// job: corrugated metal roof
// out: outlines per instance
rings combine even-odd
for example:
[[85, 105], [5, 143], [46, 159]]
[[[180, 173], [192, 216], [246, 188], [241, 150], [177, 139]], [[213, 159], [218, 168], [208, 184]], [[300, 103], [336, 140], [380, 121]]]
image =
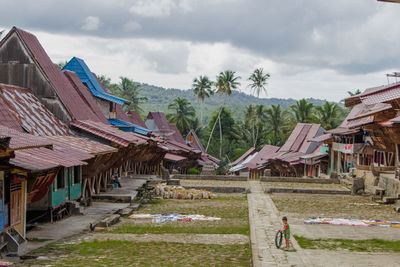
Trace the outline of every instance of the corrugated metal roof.
[[108, 122], [112, 125], [119, 128], [124, 131], [127, 132], [134, 132], [138, 134], [144, 135], [148, 135], [150, 132], [150, 130], [149, 130], [133, 124], [132, 123], [117, 119], [108, 119]]
[[183, 137], [179, 130], [176, 126], [175, 124], [170, 124], [170, 128], [174, 133], [166, 138], [168, 139], [166, 140], [172, 139], [179, 143], [185, 144], [186, 145], [185, 139]]
[[28, 133], [41, 136], [52, 135], [71, 135], [72, 133], [69, 128], [47, 109], [31, 91], [27, 89], [9, 85], [0, 84], [0, 97], [9, 109], [10, 113], [14, 115], [14, 120]]
[[36, 37], [32, 34], [15, 27], [14, 27], [5, 38], [15, 31], [21, 39], [31, 54], [33, 59], [41, 68], [55, 90], [60, 99], [73, 118], [79, 120], [85, 120], [100, 121], [97, 117], [90, 109], [73, 87], [69, 81], [59, 68], [51, 60], [41, 45]]
[[140, 126], [144, 128], [147, 128], [144, 122], [138, 113], [134, 110], [130, 110], [127, 114], [128, 117], [130, 122], [136, 125]]
[[93, 155], [97, 155], [101, 154], [117, 152], [119, 150], [117, 149], [103, 144], [98, 142], [93, 141], [89, 139], [80, 137], [72, 136], [51, 136], [46, 138], [56, 141], [59, 143], [62, 143], [76, 149], [82, 150]]
[[322, 125], [318, 124], [314, 124], [298, 123], [295, 128], [292, 132], [288, 139], [285, 143], [280, 149], [279, 152], [301, 151], [305, 153], [311, 145], [308, 141], [315, 137]]
[[259, 167], [268, 162], [268, 161], [276, 156], [277, 156], [277, 151], [279, 150], [279, 146], [265, 145], [251, 161], [244, 165], [250, 169], [254, 169]]
[[11, 149], [29, 148], [38, 147], [52, 147], [52, 142], [41, 137], [36, 136], [20, 132], [3, 126], [0, 126], [0, 135], [7, 136], [11, 137], [10, 143], [9, 145]]
[[170, 153], [166, 153], [165, 157], [163, 158], [166, 160], [177, 162], [180, 161], [185, 160], [188, 158], [181, 156]]
[[102, 87], [98, 82], [96, 78], [82, 59], [74, 57], [64, 66], [63, 70], [69, 70], [75, 72], [79, 78], [83, 83], [87, 85], [93, 95], [94, 96], [102, 99], [108, 101], [121, 105], [126, 103], [130, 103], [129, 101], [112, 95], [105, 92]]
[[[170, 125], [166, 118], [165, 113], [163, 112], [149, 112], [147, 119], [149, 119], [154, 120], [154, 121], [158, 128], [160, 132], [172, 132], [171, 128], [170, 130]], [[150, 129], [153, 130], [155, 129]]]
[[253, 147], [252, 147], [241, 156], [236, 160], [234, 162], [230, 163], [230, 166], [234, 166], [242, 162], [243, 161], [249, 156], [256, 152], [257, 152], [255, 148]]
[[120, 145], [126, 147], [131, 143], [136, 144], [142, 144], [146, 143], [149, 139], [147, 137], [133, 133], [121, 131], [109, 125], [104, 124], [100, 122], [95, 122], [86, 120], [84, 121], [70, 121], [70, 125], [84, 131], [102, 138]]
[[90, 91], [80, 80], [78, 76], [74, 72], [65, 70], [67, 71], [62, 72], [64, 73], [64, 74], [70, 82], [71, 84], [87, 105], [97, 117], [100, 121], [107, 124], [108, 122], [106, 118], [99, 107]]
[[13, 129], [17, 131], [23, 132], [22, 128], [21, 127], [14, 116], [11, 112], [8, 107], [5, 103], [1, 97], [0, 99], [0, 125]]
[[328, 134], [324, 134], [310, 139], [309, 142], [323, 142], [332, 138], [332, 134], [330, 133], [326, 133]]

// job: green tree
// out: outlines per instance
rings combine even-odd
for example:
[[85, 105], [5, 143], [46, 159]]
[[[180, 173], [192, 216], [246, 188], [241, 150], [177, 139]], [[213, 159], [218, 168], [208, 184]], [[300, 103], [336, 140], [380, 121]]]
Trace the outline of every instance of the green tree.
[[126, 77], [120, 77], [120, 81], [117, 87], [117, 92], [116, 92], [119, 97], [126, 99], [128, 99], [131, 103], [128, 108], [130, 110], [134, 110], [141, 114], [143, 113], [143, 108], [142, 110], [141, 105], [145, 103], [148, 100], [147, 97], [141, 97], [140, 95], [142, 90], [139, 85], [130, 79]]
[[251, 84], [249, 85], [253, 92], [253, 94], [257, 96], [258, 99], [259, 97], [261, 92], [263, 92], [266, 94], [267, 94], [266, 85], [268, 84], [267, 81], [270, 77], [270, 74], [268, 73], [264, 73], [263, 69], [261, 68], [257, 68], [259, 69], [255, 69], [248, 79], [250, 82], [251, 80]]
[[340, 121], [340, 115], [341, 111], [339, 106], [335, 103], [324, 102], [326, 103], [322, 106], [319, 106], [315, 107], [315, 108], [317, 115], [318, 121], [326, 130], [332, 129], [337, 127]]
[[185, 99], [181, 98], [177, 98], [168, 106], [168, 110], [172, 111], [172, 113], [167, 114], [167, 118], [171, 123], [175, 123], [180, 132], [184, 135], [186, 135], [190, 130], [193, 124], [193, 122], [195, 118], [195, 110], [189, 101]]
[[[66, 64], [69, 62], [67, 61], [62, 62], [64, 61], [62, 61], [57, 64], [60, 69], [61, 69], [66, 66]], [[0, 38], [1, 36], [1, 31], [0, 33]]]
[[359, 94], [361, 94], [361, 93], [360, 89], [356, 89], [354, 92], [348, 91], [346, 92], [351, 96], [355, 96]]
[[294, 120], [297, 123], [309, 123], [313, 121], [313, 115], [314, 105], [306, 100], [307, 99], [302, 99], [298, 101], [297, 100], [296, 104], [290, 106]]
[[206, 76], [200, 76], [199, 78], [195, 78], [192, 85], [193, 91], [195, 96], [196, 95], [201, 105], [200, 114], [200, 119], [201, 125], [203, 122], [203, 105], [206, 98], [211, 98], [209, 97], [215, 93], [212, 89], [213, 82], [209, 80], [210, 79]]
[[[210, 146], [210, 151], [209, 153], [216, 156], [220, 155], [219, 158], [221, 159], [225, 158], [221, 155], [227, 155], [231, 153], [233, 149], [232, 145], [235, 139], [233, 133], [235, 121], [231, 112], [226, 107], [222, 107], [222, 109], [220, 109], [213, 114], [209, 122], [208, 127], [208, 132], [213, 135], [212, 142]], [[218, 135], [223, 133], [222, 146], [221, 145], [221, 138], [218, 143]], [[211, 131], [213, 127], [216, 131]], [[219, 121], [220, 119], [221, 123], [215, 123]]]
[[226, 100], [227, 97], [231, 96], [232, 92], [232, 90], [236, 90], [240, 85], [240, 84], [241, 83], [237, 81], [242, 78], [241, 77], [236, 75], [236, 72], [230, 70], [226, 70], [226, 71], [220, 73], [217, 77], [216, 87], [217, 87], [216, 93], [217, 93], [221, 96], [222, 101], [218, 115], [218, 119], [216, 120], [215, 121], [213, 127], [212, 127], [210, 136], [207, 144], [206, 151], [207, 151], [216, 126], [218, 120], [219, 125], [220, 135], [220, 159], [222, 156], [222, 148], [223, 138], [220, 115], [225, 104]]
[[278, 145], [281, 143], [282, 137], [282, 131], [284, 126], [285, 128], [286, 120], [286, 114], [279, 104], [277, 105], [273, 105], [265, 110], [264, 117], [265, 120], [270, 129], [270, 133], [272, 134], [272, 137], [269, 137], [269, 143], [273, 145]]

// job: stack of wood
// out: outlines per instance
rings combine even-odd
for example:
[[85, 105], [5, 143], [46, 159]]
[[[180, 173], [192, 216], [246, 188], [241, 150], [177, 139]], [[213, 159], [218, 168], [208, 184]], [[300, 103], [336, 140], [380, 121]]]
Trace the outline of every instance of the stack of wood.
[[187, 189], [181, 186], [173, 186], [167, 185], [164, 183], [160, 183], [155, 186], [155, 192], [156, 196], [162, 197], [164, 199], [211, 199], [212, 197], [212, 192], [206, 191], [205, 190]]

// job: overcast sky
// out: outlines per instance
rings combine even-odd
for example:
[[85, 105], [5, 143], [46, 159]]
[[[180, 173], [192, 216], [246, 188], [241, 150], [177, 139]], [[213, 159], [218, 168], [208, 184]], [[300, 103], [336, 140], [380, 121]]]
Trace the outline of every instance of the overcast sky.
[[66, 1], [52, 0], [0, 0], [1, 13], [0, 28], [8, 31], [14, 25], [35, 34], [55, 63], [67, 60], [74, 56], [82, 58], [95, 73], [108, 75], [114, 82], [121, 76], [127, 76], [137, 81], [172, 88], [189, 89], [195, 76], [206, 75], [213, 79], [221, 71], [228, 69], [236, 71], [242, 78], [242, 91], [249, 92], [247, 78], [254, 69], [260, 67], [271, 74], [268, 89], [268, 97], [295, 98], [312, 97], [337, 101], [345, 97], [349, 91], [387, 84], [386, 73], [400, 71], [400, 4], [381, 3], [374, 0], [153, 0], [70, 0]]

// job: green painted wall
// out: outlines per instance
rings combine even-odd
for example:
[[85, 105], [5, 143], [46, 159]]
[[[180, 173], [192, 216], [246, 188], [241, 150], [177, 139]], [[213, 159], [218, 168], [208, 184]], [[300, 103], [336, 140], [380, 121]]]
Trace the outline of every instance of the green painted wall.
[[51, 189], [51, 207], [55, 207], [66, 202], [67, 194], [67, 190], [66, 188], [62, 188], [55, 191], [54, 190], [54, 184], [52, 184]]

